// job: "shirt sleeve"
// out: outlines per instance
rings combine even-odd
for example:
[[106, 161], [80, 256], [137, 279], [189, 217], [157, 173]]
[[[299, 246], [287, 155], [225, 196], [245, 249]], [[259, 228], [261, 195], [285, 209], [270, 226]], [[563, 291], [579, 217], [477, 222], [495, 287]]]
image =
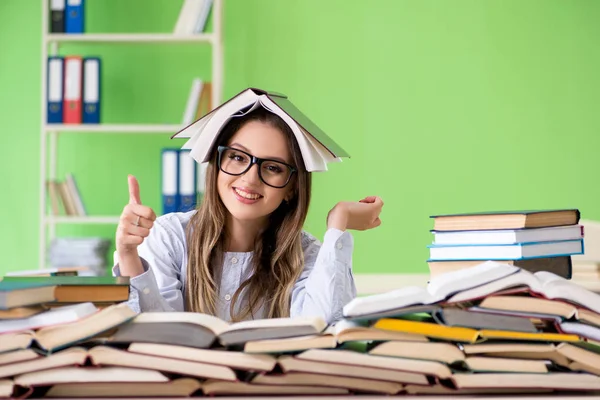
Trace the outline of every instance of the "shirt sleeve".
[[[166, 215], [157, 219], [149, 235], [137, 249], [145, 272], [130, 279], [130, 293], [128, 304], [135, 312], [164, 311], [184, 311], [184, 301], [181, 274], [183, 258], [186, 254], [185, 235], [183, 229], [177, 229], [170, 216]], [[118, 262], [112, 270], [114, 276], [120, 276], [120, 270]]]
[[290, 316], [320, 316], [328, 322], [332, 323], [342, 318], [342, 312], [343, 306], [356, 297], [356, 289], [352, 272], [353, 238], [349, 232], [336, 229], [330, 229], [326, 232], [322, 246], [315, 238], [309, 237], [310, 241], [304, 251], [305, 264], [303, 272], [293, 288], [291, 304]]

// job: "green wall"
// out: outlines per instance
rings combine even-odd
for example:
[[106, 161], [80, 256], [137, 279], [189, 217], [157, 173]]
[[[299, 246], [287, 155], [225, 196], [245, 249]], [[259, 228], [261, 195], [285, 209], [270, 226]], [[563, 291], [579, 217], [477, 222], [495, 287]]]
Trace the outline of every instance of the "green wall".
[[[578, 207], [585, 219], [600, 219], [598, 180], [600, 111], [600, 50], [596, 39], [600, 36], [600, 2], [589, 0], [470, 0], [441, 1], [225, 0], [225, 99], [250, 85], [285, 93], [353, 156], [314, 176], [313, 201], [306, 228], [320, 238], [325, 231], [325, 214], [338, 200], [357, 200], [367, 195], [380, 195], [385, 203], [380, 229], [355, 233], [354, 269], [358, 272], [425, 272], [431, 214], [491, 210]], [[0, 136], [2, 183], [0, 238], [3, 260], [0, 271], [36, 268], [38, 243], [41, 7], [39, 1], [1, 0], [0, 5], [0, 119], [5, 132]], [[179, 123], [193, 77], [210, 78], [210, 48], [206, 45], [65, 45], [60, 52], [99, 55], [103, 58], [103, 122]], [[85, 135], [61, 134], [59, 176], [74, 172], [90, 215], [118, 215], [127, 201], [126, 177], [129, 172], [139, 177], [142, 201], [160, 211], [159, 156], [161, 147], [184, 144], [167, 139], [170, 135]], [[86, 22], [89, 32], [169, 32], [176, 22], [181, 0], [87, 0]], [[90, 234], [114, 237], [114, 226], [62, 226], [61, 235]]]

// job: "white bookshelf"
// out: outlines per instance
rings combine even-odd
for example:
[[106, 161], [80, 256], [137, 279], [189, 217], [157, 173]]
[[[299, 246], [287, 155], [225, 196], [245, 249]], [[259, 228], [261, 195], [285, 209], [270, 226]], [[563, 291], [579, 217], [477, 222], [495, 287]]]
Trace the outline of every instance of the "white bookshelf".
[[[71, 134], [173, 134], [185, 126], [178, 124], [47, 124], [47, 56], [59, 55], [61, 43], [108, 44], [142, 44], [161, 44], [165, 45], [186, 43], [202, 46], [211, 45], [212, 87], [212, 105], [221, 104], [223, 87], [223, 27], [222, 14], [223, 0], [214, 0], [212, 7], [212, 33], [183, 35], [166, 33], [120, 33], [58, 34], [49, 32], [49, 0], [40, 0], [42, 5], [41, 90], [41, 111], [40, 176], [39, 191], [40, 195], [39, 222], [39, 268], [47, 268], [47, 245], [56, 235], [56, 226], [60, 224], [118, 224], [119, 216], [57, 216], [49, 214], [46, 187], [46, 181], [57, 179], [57, 161], [59, 157], [57, 144], [60, 133], [67, 132]], [[173, 28], [177, 21], [173, 20]]]
[[64, 132], [87, 133], [158, 133], [162, 134], [175, 133], [185, 126], [178, 124], [83, 124], [79, 125], [65, 124], [46, 124], [43, 129], [47, 132]]
[[45, 224], [118, 224], [120, 216], [45, 216]]
[[45, 39], [46, 43], [71, 43], [75, 42], [94, 43], [185, 43], [202, 43], [213, 44], [218, 35], [210, 34], [176, 35], [177, 34], [154, 34], [150, 33], [130, 34], [106, 33], [108, 34], [48, 34]]

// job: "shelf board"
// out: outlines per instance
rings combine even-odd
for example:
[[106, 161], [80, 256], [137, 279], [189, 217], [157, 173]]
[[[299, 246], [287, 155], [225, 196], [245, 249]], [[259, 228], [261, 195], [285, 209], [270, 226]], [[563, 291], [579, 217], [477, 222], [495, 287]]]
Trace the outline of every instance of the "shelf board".
[[178, 35], [170, 33], [100, 33], [96, 34], [46, 34], [46, 43], [55, 42], [63, 43], [70, 42], [101, 43], [113, 43], [117, 42], [126, 43], [212, 43], [214, 37], [212, 33], [204, 34], [194, 34]]
[[46, 216], [45, 219], [46, 224], [107, 224], [118, 224], [120, 216]]
[[175, 133], [182, 129], [185, 126], [178, 124], [45, 124], [45, 131], [66, 132], [93, 133], [171, 133]]

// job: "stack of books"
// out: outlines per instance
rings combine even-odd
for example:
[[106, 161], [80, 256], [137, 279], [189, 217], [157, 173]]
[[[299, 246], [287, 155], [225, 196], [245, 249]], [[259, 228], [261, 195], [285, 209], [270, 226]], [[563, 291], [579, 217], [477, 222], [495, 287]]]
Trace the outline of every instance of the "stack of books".
[[433, 243], [428, 246], [430, 254], [428, 261], [431, 277], [435, 277], [444, 273], [470, 267], [489, 260], [496, 261], [518, 266], [531, 272], [549, 271], [570, 280], [572, 273], [572, 261], [571, 256], [584, 253], [584, 229], [579, 223], [580, 213], [577, 209], [561, 210], [512, 211], [506, 212], [489, 212], [431, 216], [434, 220]]
[[330, 326], [318, 317], [268, 319], [229, 323], [209, 315], [188, 312], [136, 313], [124, 303], [112, 305], [68, 323], [26, 331], [15, 330], [0, 335], [0, 397], [171, 397], [217, 395], [372, 394], [391, 395], [414, 394], [515, 394], [569, 392], [589, 393], [600, 390], [600, 297], [557, 275], [544, 271], [532, 273], [516, 266], [491, 261], [433, 278], [427, 288], [405, 287], [387, 293], [354, 299], [344, 307], [342, 320]]
[[81, 275], [88, 274], [86, 275], [102, 276], [106, 274], [108, 251], [111, 244], [110, 240], [105, 238], [95, 237], [68, 238], [56, 238], [51, 242], [49, 252], [49, 259], [51, 266], [55, 268], [70, 267], [87, 267], [81, 273]]

